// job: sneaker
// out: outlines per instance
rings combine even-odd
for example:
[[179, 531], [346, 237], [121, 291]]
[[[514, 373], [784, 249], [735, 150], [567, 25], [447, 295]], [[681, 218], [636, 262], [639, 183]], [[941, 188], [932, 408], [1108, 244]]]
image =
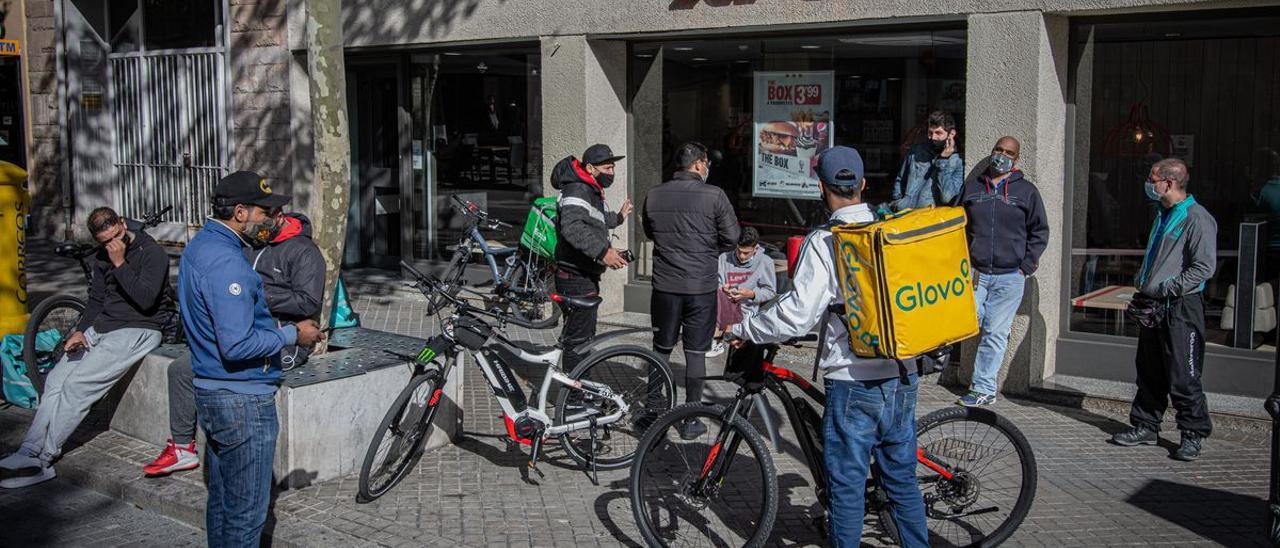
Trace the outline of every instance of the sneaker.
[[38, 467], [37, 471], [33, 473], [8, 478], [0, 482], [0, 488], [9, 489], [16, 489], [28, 487], [54, 479], [57, 475], [52, 466], [41, 463]]
[[707, 432], [707, 428], [699, 419], [687, 419], [678, 426], [679, 433], [682, 439], [687, 440], [694, 440]]
[[1195, 460], [1200, 456], [1202, 439], [1200, 435], [1190, 432], [1182, 432], [1180, 447], [1170, 456], [1177, 460], [1190, 462]]
[[716, 357], [721, 355], [725, 353], [727, 346], [723, 341], [715, 341], [712, 346], [710, 350], [704, 355], [709, 358]]
[[1113, 435], [1111, 439], [1112, 443], [1125, 447], [1135, 446], [1140, 444], [1151, 445], [1157, 444], [1159, 440], [1157, 431], [1141, 426], [1137, 426], [1125, 431]]
[[966, 395], [958, 399], [956, 403], [961, 406], [968, 407], [975, 407], [991, 405], [996, 401], [996, 396], [973, 391], [969, 391]]
[[0, 460], [0, 468], [8, 470], [17, 470], [27, 468], [40, 467], [43, 463], [36, 457], [28, 454], [20, 450]]
[[150, 477], [157, 477], [166, 476], [174, 472], [191, 470], [199, 467], [199, 459], [194, 440], [184, 446], [178, 446], [170, 439], [164, 450], [155, 460], [143, 468], [144, 474]]

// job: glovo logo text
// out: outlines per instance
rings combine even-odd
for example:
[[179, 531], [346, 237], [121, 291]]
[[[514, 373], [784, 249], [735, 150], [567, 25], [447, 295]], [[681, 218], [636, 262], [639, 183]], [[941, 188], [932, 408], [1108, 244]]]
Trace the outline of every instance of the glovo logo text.
[[857, 340], [867, 347], [873, 348], [878, 346], [878, 337], [870, 332], [867, 320], [862, 294], [855, 274], [862, 270], [863, 260], [857, 247], [852, 241], [841, 242], [840, 251], [841, 258], [847, 267], [845, 275], [841, 281], [845, 302], [845, 320], [851, 337]]
[[930, 306], [964, 294], [971, 278], [969, 264], [967, 259], [961, 259], [959, 266], [959, 276], [926, 285], [920, 282], [910, 285], [906, 285], [898, 289], [894, 297], [894, 304], [897, 309], [906, 312]]

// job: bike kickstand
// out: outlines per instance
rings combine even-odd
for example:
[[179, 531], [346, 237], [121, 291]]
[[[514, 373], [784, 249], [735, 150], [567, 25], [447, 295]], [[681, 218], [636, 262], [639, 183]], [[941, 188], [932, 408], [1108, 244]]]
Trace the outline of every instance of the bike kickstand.
[[591, 481], [594, 486], [599, 486], [597, 471], [597, 462], [595, 453], [598, 439], [596, 417], [593, 416], [589, 418], [591, 440], [591, 444], [589, 452], [591, 468]]
[[538, 434], [533, 440], [530, 458], [528, 465], [529, 470], [537, 474], [539, 478], [545, 478], [545, 474], [538, 469], [537, 464], [544, 439], [540, 431]]

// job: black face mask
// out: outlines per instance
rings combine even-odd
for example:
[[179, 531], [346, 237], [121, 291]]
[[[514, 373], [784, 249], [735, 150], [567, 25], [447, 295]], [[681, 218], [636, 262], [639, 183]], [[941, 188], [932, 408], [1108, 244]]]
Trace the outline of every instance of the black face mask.
[[934, 140], [930, 139], [928, 142], [931, 150], [935, 154], [940, 154], [946, 147], [946, 140]]
[[609, 188], [613, 184], [614, 180], [614, 175], [601, 172], [595, 176], [596, 181], [600, 184], [602, 188]]

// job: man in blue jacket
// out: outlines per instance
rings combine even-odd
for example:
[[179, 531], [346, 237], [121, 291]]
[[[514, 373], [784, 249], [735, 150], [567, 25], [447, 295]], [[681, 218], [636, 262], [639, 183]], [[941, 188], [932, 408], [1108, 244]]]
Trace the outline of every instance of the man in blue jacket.
[[916, 144], [909, 148], [894, 182], [890, 207], [894, 211], [946, 205], [952, 202], [960, 192], [964, 181], [962, 157], [957, 153], [956, 140], [956, 121], [950, 113], [943, 111], [936, 111], [929, 114], [926, 124], [927, 130], [925, 142]]
[[242, 251], [259, 231], [271, 227], [270, 211], [288, 203], [289, 197], [272, 193], [264, 178], [252, 172], [240, 171], [220, 179], [213, 196], [213, 215], [184, 251], [179, 269], [180, 307], [191, 353], [198, 418], [208, 437], [207, 458], [209, 473], [206, 521], [209, 546], [258, 546], [267, 515], [278, 424], [274, 398], [282, 376], [280, 351], [287, 345], [311, 346], [324, 338], [315, 322], [309, 319], [279, 328], [268, 310], [263, 284]]

